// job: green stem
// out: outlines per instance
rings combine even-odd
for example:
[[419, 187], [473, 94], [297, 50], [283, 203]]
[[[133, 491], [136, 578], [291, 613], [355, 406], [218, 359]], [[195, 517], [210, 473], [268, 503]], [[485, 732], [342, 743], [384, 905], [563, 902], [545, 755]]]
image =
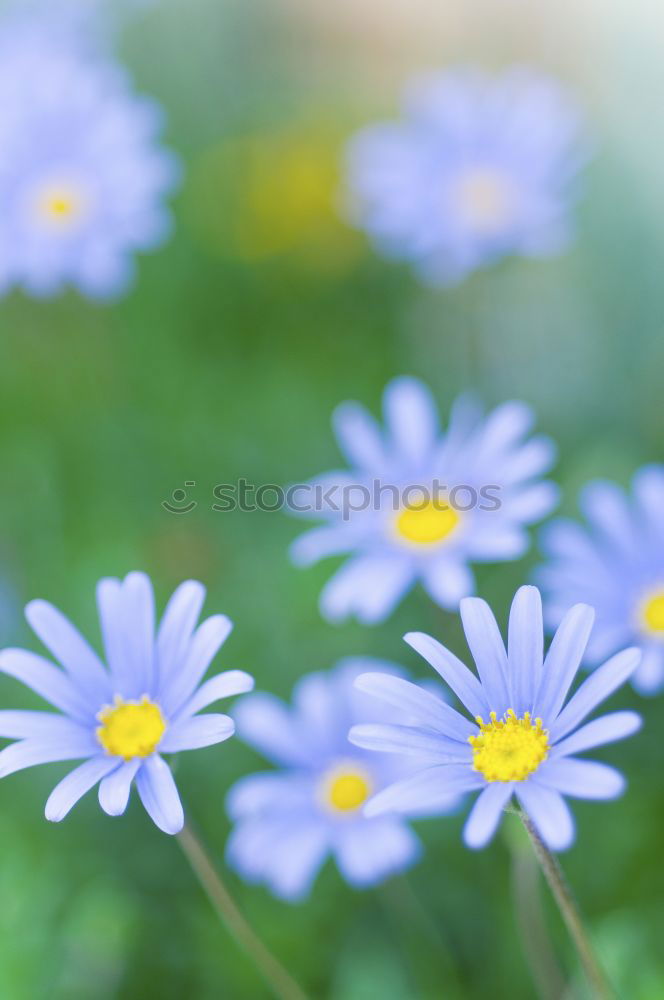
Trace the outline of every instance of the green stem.
[[280, 1000], [308, 1000], [307, 996], [286, 970], [255, 933], [238, 908], [224, 884], [201, 842], [189, 827], [185, 826], [177, 836], [181, 847], [194, 872], [222, 922], [236, 941], [252, 959], [272, 992]]
[[582, 920], [578, 907], [559, 863], [543, 842], [530, 819], [523, 811], [519, 811], [520, 818], [527, 832], [535, 854], [575, 946], [585, 972], [595, 1000], [615, 1000], [617, 995], [611, 986], [596, 956], [588, 934]]

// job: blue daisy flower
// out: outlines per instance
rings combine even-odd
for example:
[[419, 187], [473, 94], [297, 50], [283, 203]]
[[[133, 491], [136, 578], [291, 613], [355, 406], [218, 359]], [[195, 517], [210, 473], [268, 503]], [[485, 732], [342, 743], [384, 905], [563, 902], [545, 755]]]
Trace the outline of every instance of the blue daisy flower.
[[[507, 651], [489, 606], [478, 597], [461, 601], [462, 624], [480, 679], [435, 639], [423, 633], [409, 633], [404, 638], [440, 674], [472, 716], [472, 721], [425, 691], [410, 700], [399, 725], [361, 724], [350, 730], [350, 741], [363, 748], [403, 755], [419, 763], [417, 772], [375, 795], [364, 809], [368, 817], [426, 807], [444, 794], [480, 791], [464, 829], [464, 842], [473, 849], [485, 846], [494, 834], [503, 810], [515, 795], [549, 849], [560, 851], [572, 845], [575, 825], [564, 796], [592, 799], [611, 799], [622, 793], [625, 783], [621, 773], [605, 764], [579, 758], [575, 755], [633, 734], [641, 725], [640, 717], [632, 711], [612, 712], [581, 725], [589, 714], [632, 675], [641, 657], [638, 649], [623, 650], [595, 671], [564, 704], [590, 636], [594, 616], [592, 608], [579, 603], [566, 613], [544, 657], [541, 598], [537, 588], [526, 586], [518, 589], [510, 612]], [[371, 673], [357, 678], [357, 688], [393, 706], [402, 704], [392, 678]], [[406, 716], [417, 718], [415, 725]]]
[[175, 156], [157, 144], [164, 118], [160, 107], [151, 100], [135, 95], [123, 70], [106, 59], [87, 51], [77, 30], [48, 33], [41, 22], [8, 20], [0, 27], [0, 292], [18, 285], [33, 296], [53, 296], [70, 283], [92, 299], [109, 299], [125, 293], [134, 275], [134, 253], [159, 246], [170, 232], [171, 219], [162, 199], [175, 187], [180, 172]]
[[328, 524], [306, 533], [293, 543], [292, 558], [299, 565], [308, 565], [330, 555], [353, 553], [327, 584], [321, 595], [321, 614], [334, 623], [354, 614], [363, 624], [383, 620], [415, 582], [420, 580], [433, 600], [445, 608], [456, 610], [460, 599], [474, 592], [474, 579], [469, 563], [514, 560], [525, 553], [531, 541], [524, 527], [547, 515], [557, 502], [557, 490], [553, 483], [538, 478], [552, 465], [556, 449], [545, 436], [526, 439], [534, 420], [531, 408], [520, 402], [505, 402], [486, 417], [472, 401], [462, 396], [453, 406], [447, 431], [440, 431], [436, 405], [426, 386], [415, 378], [400, 377], [388, 384], [384, 394], [385, 432], [365, 409], [356, 403], [343, 403], [334, 414], [334, 425], [341, 450], [353, 468], [348, 472], [332, 472], [291, 493], [293, 512], [326, 519]]
[[59, 669], [41, 655], [17, 648], [0, 651], [0, 670], [22, 682], [60, 711], [0, 711], [0, 736], [18, 741], [0, 751], [0, 777], [36, 765], [58, 761], [85, 760], [54, 788], [46, 803], [46, 818], [60, 822], [85, 793], [99, 782], [99, 803], [105, 812], [115, 817], [125, 811], [133, 781], [147, 813], [161, 830], [174, 835], [183, 827], [183, 810], [174, 780], [162, 754], [209, 746], [230, 738], [235, 726], [229, 715], [199, 712], [217, 700], [252, 690], [253, 678], [239, 670], [227, 671], [200, 683], [210, 663], [232, 628], [230, 620], [222, 615], [213, 615], [196, 627], [206, 589], [196, 581], [183, 582], [173, 594], [157, 629], [152, 585], [145, 574], [132, 572], [124, 580], [102, 579], [97, 586], [97, 600], [107, 666], [61, 612], [44, 600], [34, 600], [26, 606], [26, 617], [33, 630], [63, 669]]
[[607, 656], [628, 644], [638, 646], [642, 652], [641, 663], [633, 678], [633, 684], [643, 694], [655, 693], [664, 687], [664, 465], [647, 465], [634, 475], [631, 497], [615, 484], [599, 481], [587, 485], [581, 496], [581, 507], [587, 521], [587, 527], [568, 519], [559, 519], [548, 526], [542, 537], [542, 548], [549, 561], [536, 572], [545, 597], [545, 617], [548, 625], [555, 627], [561, 619], [565, 607], [576, 600], [590, 603], [596, 610], [597, 624], [588, 646], [586, 659], [590, 666], [595, 666]]
[[389, 257], [410, 261], [421, 280], [432, 285], [451, 285], [509, 253], [533, 258], [559, 253], [571, 240], [570, 210], [574, 178], [586, 158], [579, 113], [557, 82], [525, 68], [512, 68], [496, 80], [470, 68], [436, 73], [412, 81], [405, 94], [404, 119], [399, 123], [370, 125], [350, 141], [347, 156], [347, 182], [350, 219], [369, 234], [378, 251]]
[[[367, 799], [405, 773], [403, 762], [367, 753], [348, 743], [347, 734], [353, 722], [369, 717], [386, 721], [396, 715], [355, 690], [353, 681], [367, 668], [388, 671], [393, 684], [403, 686], [406, 708], [410, 690], [421, 691], [402, 677], [397, 667], [367, 658], [343, 660], [334, 670], [306, 675], [295, 685], [292, 709], [273, 695], [258, 693], [240, 701], [234, 709], [238, 735], [282, 769], [241, 778], [229, 792], [227, 810], [235, 825], [227, 847], [227, 861], [249, 882], [265, 884], [276, 896], [292, 901], [303, 899], [327, 856], [333, 855], [344, 879], [357, 888], [373, 885], [412, 865], [420, 855], [420, 842], [401, 816], [364, 817], [362, 807]], [[444, 794], [426, 812], [451, 810], [456, 803], [456, 796]]]

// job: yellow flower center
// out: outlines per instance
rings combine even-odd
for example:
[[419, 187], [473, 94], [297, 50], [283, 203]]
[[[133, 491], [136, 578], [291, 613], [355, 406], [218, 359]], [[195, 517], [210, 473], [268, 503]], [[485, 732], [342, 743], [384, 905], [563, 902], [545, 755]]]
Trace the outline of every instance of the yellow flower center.
[[506, 179], [497, 171], [486, 168], [473, 168], [464, 173], [457, 183], [456, 194], [461, 211], [467, 222], [477, 230], [488, 231], [494, 230], [506, 223], [512, 207], [512, 196]]
[[85, 200], [80, 192], [73, 186], [65, 184], [53, 184], [45, 187], [39, 192], [36, 202], [37, 215], [42, 221], [55, 228], [63, 230], [72, 226], [83, 216], [85, 209]]
[[527, 711], [520, 719], [510, 707], [500, 720], [494, 711], [490, 715], [491, 722], [485, 724], [481, 716], [476, 719], [479, 729], [478, 735], [468, 737], [473, 750], [473, 770], [480, 772], [488, 782], [499, 782], [522, 781], [537, 770], [541, 763], [547, 759], [549, 746], [547, 730], [543, 729], [541, 718], [533, 720]]
[[360, 808], [372, 794], [372, 785], [369, 775], [360, 768], [354, 765], [341, 765], [332, 769], [323, 779], [321, 786], [322, 797], [324, 805], [333, 812], [344, 813], [354, 812]]
[[412, 504], [402, 509], [397, 516], [395, 524], [396, 532], [400, 539], [416, 545], [433, 545], [441, 542], [448, 538], [456, 529], [460, 520], [459, 512], [443, 500], [438, 499], [418, 504]]
[[664, 592], [655, 593], [643, 603], [641, 610], [642, 623], [649, 632], [658, 634], [664, 638]]
[[116, 695], [113, 705], [103, 707], [97, 717], [101, 725], [96, 731], [97, 738], [108, 754], [130, 760], [136, 757], [147, 757], [156, 749], [162, 738], [166, 729], [166, 724], [159, 706], [145, 695], [139, 701], [125, 700]]

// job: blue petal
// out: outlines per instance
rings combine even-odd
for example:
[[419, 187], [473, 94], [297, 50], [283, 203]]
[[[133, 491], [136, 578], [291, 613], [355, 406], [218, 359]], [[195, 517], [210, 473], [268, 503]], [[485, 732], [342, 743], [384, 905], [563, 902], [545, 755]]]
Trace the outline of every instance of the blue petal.
[[428, 561], [422, 566], [422, 582], [424, 587], [434, 601], [442, 607], [448, 610], [456, 611], [461, 600], [474, 592], [475, 586], [474, 576], [470, 568], [460, 561], [458, 557], [443, 554]]
[[383, 407], [389, 443], [393, 452], [393, 459], [410, 464], [411, 468], [417, 469], [423, 465], [435, 447], [439, 431], [437, 408], [431, 393], [427, 386], [417, 378], [403, 376], [394, 379], [387, 385], [383, 398]]
[[210, 746], [223, 741], [231, 737], [235, 730], [235, 724], [229, 716], [217, 713], [208, 713], [189, 718], [173, 723], [168, 729], [159, 746], [160, 752], [173, 753]]
[[463, 838], [467, 846], [473, 849], [483, 848], [492, 838], [497, 828], [504, 808], [514, 792], [514, 782], [495, 782], [490, 784], [481, 792], [473, 806], [464, 827]]
[[48, 742], [35, 739], [27, 739], [14, 743], [0, 751], [0, 777], [5, 777], [20, 770], [47, 763], [71, 760], [75, 760], [98, 755], [100, 749], [98, 744], [90, 736], [77, 738], [72, 737], [65, 740], [56, 740]]
[[542, 604], [539, 591], [533, 586], [523, 586], [517, 591], [511, 609], [509, 621], [508, 644], [509, 666], [514, 703], [513, 707], [517, 715], [521, 716], [527, 711], [532, 712], [535, 697], [540, 687], [543, 669], [543, 631]]
[[226, 809], [230, 818], [236, 820], [252, 815], [267, 814], [274, 812], [300, 813], [314, 801], [315, 789], [313, 780], [301, 772], [279, 772], [275, 771], [247, 775], [237, 781], [229, 790], [226, 800]]
[[417, 722], [430, 727], [467, 746], [469, 737], [477, 732], [477, 727], [434, 694], [403, 678], [383, 673], [363, 673], [356, 679], [355, 686], [361, 691], [401, 710], [405, 716], [411, 716]]
[[486, 698], [492, 710], [500, 716], [512, 705], [511, 694], [507, 682], [508, 672], [506, 651], [496, 621], [487, 603], [480, 598], [466, 598], [460, 604], [460, 613], [466, 638], [485, 692]]
[[388, 465], [380, 428], [375, 420], [363, 406], [353, 402], [346, 402], [337, 407], [333, 415], [333, 424], [338, 443], [350, 465], [379, 475]]
[[186, 659], [176, 674], [167, 680], [159, 696], [168, 716], [177, 713], [192, 695], [219, 649], [227, 638], [233, 627], [231, 622], [225, 615], [213, 615], [207, 619], [195, 630], [188, 649]]
[[292, 819], [281, 816], [274, 820], [252, 819], [238, 823], [232, 833], [227, 845], [226, 861], [246, 880], [252, 882], [265, 882], [276, 896], [291, 902], [298, 902], [308, 894], [314, 879], [329, 850], [329, 833], [325, 824], [310, 818], [298, 817]]
[[386, 724], [365, 724], [352, 726], [348, 737], [351, 743], [368, 750], [400, 754], [422, 758], [422, 763], [470, 763], [472, 756], [470, 748], [446, 737], [420, 728]]
[[404, 635], [404, 640], [424, 658], [436, 670], [474, 717], [480, 716], [487, 718], [491, 709], [479, 681], [458, 658], [435, 639], [422, 632], [411, 632]]
[[575, 754], [611, 742], [626, 738], [639, 730], [642, 724], [641, 718], [637, 713], [630, 711], [619, 711], [602, 716], [583, 726], [566, 738], [555, 744], [550, 755], [551, 759], [571, 754]]
[[598, 762], [565, 757], [560, 759], [545, 761], [538, 770], [534, 782], [555, 789], [562, 794], [585, 799], [610, 799], [621, 795], [626, 785], [623, 775], [613, 767]]
[[118, 767], [118, 760], [100, 755], [86, 761], [72, 771], [58, 783], [51, 793], [46, 803], [45, 812], [46, 819], [53, 822], [59, 822], [66, 816], [79, 799], [111, 771]]
[[33, 600], [25, 608], [26, 618], [34, 631], [58, 662], [62, 664], [76, 686], [84, 691], [87, 698], [101, 706], [110, 700], [110, 679], [98, 656], [78, 631], [59, 610], [44, 600]]
[[241, 670], [230, 670], [213, 676], [202, 684], [182, 707], [177, 714], [177, 719], [191, 716], [219, 700], [250, 692], [254, 687], [254, 680], [252, 676]]
[[360, 888], [373, 885], [411, 866], [419, 858], [422, 848], [419, 840], [406, 824], [393, 817], [382, 818], [339, 824], [334, 837], [334, 851], [339, 869], [343, 877], [350, 885]]
[[102, 809], [110, 816], [119, 816], [125, 812], [129, 799], [131, 784], [143, 762], [141, 758], [136, 758], [132, 760], [121, 763], [119, 767], [101, 781], [99, 788], [99, 802]]
[[12, 739], [33, 738], [41, 742], [53, 742], [66, 740], [71, 737], [77, 739], [90, 737], [90, 726], [81, 724], [63, 715], [41, 711], [3, 710], [0, 714], [0, 737]]
[[550, 728], [552, 741], [556, 743], [564, 736], [575, 728], [599, 704], [607, 698], [629, 678], [639, 664], [640, 652], [636, 647], [617, 654], [596, 670], [583, 682]]
[[594, 619], [594, 610], [583, 604], [577, 604], [566, 614], [556, 632], [544, 661], [542, 682], [536, 696], [533, 710], [535, 715], [541, 716], [546, 727], [551, 728], [562, 706], [570, 686], [577, 672], [588, 642]]
[[96, 711], [102, 706], [88, 704], [82, 693], [74, 685], [66, 674], [38, 655], [25, 650], [12, 648], [3, 650], [0, 654], [0, 670], [25, 684], [43, 698], [69, 715], [87, 725], [93, 723]]
[[203, 607], [206, 591], [202, 584], [194, 580], [188, 580], [179, 585], [170, 598], [163, 615], [158, 630], [156, 644], [159, 669], [159, 679], [162, 684], [180, 668], [186, 656], [191, 637]]
[[233, 715], [240, 738], [251, 745], [266, 757], [280, 764], [306, 766], [308, 759], [308, 749], [298, 737], [290, 709], [279, 699], [272, 695], [260, 692], [243, 698], [233, 707]]
[[535, 783], [532, 779], [517, 784], [515, 791], [521, 805], [528, 814], [544, 843], [553, 851], [561, 851], [567, 849], [574, 841], [574, 821], [569, 809], [559, 792]]
[[137, 772], [136, 783], [141, 800], [148, 814], [159, 829], [168, 834], [177, 834], [184, 826], [184, 816], [181, 801], [170, 768], [158, 755], [154, 754], [144, 760], [143, 765]]
[[320, 603], [321, 614], [330, 622], [337, 623], [353, 615], [363, 624], [374, 624], [385, 619], [414, 581], [415, 576], [410, 560], [400, 554], [375, 555], [371, 554], [362, 554], [351, 559], [334, 574], [321, 592]]
[[428, 810], [439, 806], [447, 808], [452, 798], [468, 791], [482, 787], [485, 780], [472, 770], [470, 763], [464, 765], [454, 764], [431, 766], [387, 787], [371, 799], [365, 807], [364, 814], [370, 817], [393, 811], [401, 813], [416, 812], [421, 809]]
[[658, 640], [643, 646], [641, 661], [632, 676], [632, 682], [635, 688], [640, 694], [648, 696], [658, 693], [664, 685], [664, 648]]

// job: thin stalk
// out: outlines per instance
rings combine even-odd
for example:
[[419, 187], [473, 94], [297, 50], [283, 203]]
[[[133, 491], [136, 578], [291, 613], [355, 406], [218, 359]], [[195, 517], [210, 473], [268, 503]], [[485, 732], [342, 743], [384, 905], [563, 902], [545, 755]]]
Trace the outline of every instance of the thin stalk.
[[269, 988], [279, 1000], [308, 1000], [306, 995], [288, 972], [264, 944], [241, 913], [223, 882], [201, 842], [189, 827], [185, 826], [177, 836], [181, 847], [194, 872], [222, 922], [238, 944], [253, 961]]
[[508, 839], [512, 858], [511, 875], [513, 898], [525, 956], [540, 1000], [563, 1000], [567, 993], [565, 981], [554, 952], [542, 909], [539, 864], [529, 846], [510, 835]]
[[560, 865], [556, 858], [544, 844], [530, 819], [524, 812], [520, 810], [519, 815], [529, 837], [535, 854], [575, 946], [592, 991], [596, 1000], [615, 1000], [617, 994], [611, 986], [598, 960], [574, 898]]

